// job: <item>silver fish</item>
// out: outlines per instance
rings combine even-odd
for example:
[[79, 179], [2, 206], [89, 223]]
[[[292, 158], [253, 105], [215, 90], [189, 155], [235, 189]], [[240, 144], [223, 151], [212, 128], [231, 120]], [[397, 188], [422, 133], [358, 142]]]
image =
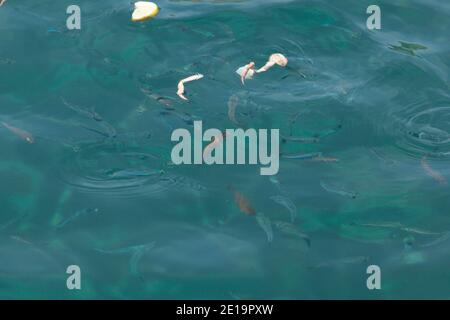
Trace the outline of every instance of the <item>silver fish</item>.
[[280, 154], [282, 158], [287, 159], [307, 160], [321, 157], [322, 157], [322, 153], [318, 152], [313, 152], [315, 153], [310, 153], [306, 154], [302, 153], [290, 154]]
[[288, 235], [301, 238], [303, 240], [304, 240], [308, 247], [311, 247], [311, 240], [309, 236], [305, 234], [298, 230], [298, 228], [294, 225], [290, 223], [280, 221], [276, 221], [274, 224], [277, 229], [282, 232]]
[[97, 113], [95, 111], [93, 108], [89, 109], [85, 109], [76, 105], [71, 104], [66, 101], [62, 96], [61, 99], [64, 105], [75, 112], [86, 117], [94, 120], [99, 122], [103, 120], [101, 116]]
[[269, 243], [273, 241], [273, 231], [272, 227], [271, 220], [262, 213], [260, 212], [259, 211], [256, 215], [256, 220], [258, 224], [263, 230], [266, 233], [267, 239]]
[[28, 132], [24, 130], [10, 125], [4, 122], [1, 122], [2, 125], [10, 131], [22, 139], [31, 144], [34, 143], [34, 139], [32, 135]]
[[293, 202], [288, 197], [280, 195], [274, 195], [276, 196], [271, 196], [270, 199], [279, 204], [283, 206], [289, 211], [291, 219], [291, 222], [294, 222], [296, 218], [297, 210], [297, 208]]
[[129, 262], [129, 267], [130, 273], [134, 276], [139, 276], [139, 263], [143, 256], [151, 249], [155, 248], [155, 242], [149, 242], [151, 243], [127, 247], [123, 248], [108, 250], [98, 249], [94, 249], [98, 252], [106, 254], [132, 254]]
[[352, 257], [348, 257], [340, 259], [332, 260], [323, 262], [316, 265], [312, 266], [312, 268], [333, 267], [341, 266], [343, 265], [360, 264], [365, 263], [369, 261], [369, 257], [365, 256], [356, 256]]
[[356, 198], [358, 194], [356, 192], [348, 190], [346, 190], [341, 186], [324, 182], [325, 181], [320, 181], [320, 186], [325, 190], [329, 192], [333, 193], [346, 197], [350, 197], [350, 198], [354, 199]]
[[441, 243], [450, 239], [450, 231], [444, 233], [438, 238], [430, 242], [423, 245], [420, 246], [424, 248], [425, 248], [437, 245]]
[[288, 141], [292, 142], [305, 143], [317, 143], [321, 140], [319, 138], [315, 137], [304, 137], [288, 136], [280, 135], [280, 137], [283, 142]]
[[61, 228], [72, 222], [77, 219], [81, 217], [86, 215], [95, 214], [99, 212], [99, 209], [97, 208], [89, 208], [81, 210], [78, 211], [74, 214], [70, 216], [66, 219], [61, 222], [55, 227], [60, 228]]

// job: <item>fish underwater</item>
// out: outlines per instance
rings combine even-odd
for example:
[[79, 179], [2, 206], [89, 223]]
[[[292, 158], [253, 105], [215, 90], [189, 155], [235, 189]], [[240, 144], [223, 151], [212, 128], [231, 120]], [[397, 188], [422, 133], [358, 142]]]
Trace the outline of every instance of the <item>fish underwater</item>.
[[428, 49], [427, 47], [420, 44], [411, 43], [400, 41], [399, 40], [399, 45], [389, 45], [389, 49], [402, 53], [405, 53], [414, 56], [416, 56], [416, 51], [420, 50], [424, 50]]
[[150, 243], [121, 248], [117, 249], [108, 249], [110, 250], [102, 249], [95, 249], [98, 253], [115, 255], [130, 254], [131, 256], [129, 262], [129, 271], [131, 275], [136, 276], [140, 276], [139, 269], [139, 264], [144, 255], [150, 250], [154, 248], [156, 243], [151, 241]]
[[279, 204], [283, 206], [288, 210], [290, 214], [291, 222], [294, 222], [296, 218], [297, 212], [297, 208], [293, 202], [292, 201], [292, 200], [285, 196], [281, 195], [274, 195], [276, 196], [272, 196], [269, 198], [278, 204]]
[[231, 186], [227, 188], [232, 192], [233, 192], [235, 202], [241, 211], [247, 215], [252, 216], [256, 215], [256, 211], [255, 210], [251, 205], [249, 201], [246, 197], [236, 190]]
[[300, 238], [300, 239], [304, 240], [304, 241], [308, 247], [308, 248], [311, 247], [311, 240], [309, 236], [305, 234], [298, 230], [298, 229], [294, 224], [281, 221], [275, 221], [274, 226], [281, 232], [287, 235], [288, 235]]
[[80, 210], [76, 212], [72, 215], [67, 218], [55, 226], [58, 228], [62, 228], [76, 220], [84, 216], [89, 215], [97, 214], [99, 211], [99, 209], [97, 208], [89, 208], [81, 210]]
[[10, 125], [4, 122], [1, 122], [2, 125], [10, 131], [25, 141], [31, 144], [33, 144], [35, 141], [32, 135], [28, 132], [24, 130]]
[[321, 180], [320, 182], [320, 186], [325, 190], [331, 193], [334, 193], [342, 196], [347, 197], [354, 199], [356, 199], [356, 198], [358, 194], [354, 191], [346, 190], [342, 185], [333, 183], [329, 183]]
[[236, 118], [236, 111], [239, 101], [239, 97], [236, 95], [232, 95], [228, 100], [227, 104], [228, 108], [228, 117], [230, 121], [237, 125], [240, 125]]
[[421, 165], [427, 174], [440, 184], [443, 185], [447, 185], [447, 181], [445, 177], [439, 172], [433, 169], [429, 164], [427, 160], [427, 158], [426, 156], [421, 159]]
[[366, 223], [362, 223], [352, 222], [351, 225], [363, 227], [380, 228], [384, 228], [393, 229], [404, 232], [422, 235], [428, 235], [432, 236], [439, 235], [443, 235], [441, 234], [443, 233], [430, 231], [412, 227], [405, 226], [402, 224], [398, 222], [382, 222]]
[[350, 257], [340, 258], [326, 261], [310, 266], [310, 268], [316, 268], [335, 267], [342, 267], [347, 265], [360, 264], [366, 263], [370, 260], [368, 256], [354, 256]]
[[273, 241], [274, 236], [273, 235], [272, 223], [271, 220], [262, 213], [260, 212], [259, 211], [256, 215], [256, 220], [258, 224], [263, 230], [266, 234], [267, 238], [267, 240], [269, 243]]

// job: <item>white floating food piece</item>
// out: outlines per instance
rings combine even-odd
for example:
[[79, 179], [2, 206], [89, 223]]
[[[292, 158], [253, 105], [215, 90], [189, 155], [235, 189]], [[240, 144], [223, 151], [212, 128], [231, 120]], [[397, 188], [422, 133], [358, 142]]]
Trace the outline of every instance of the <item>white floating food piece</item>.
[[249, 64], [238, 69], [236, 72], [240, 75], [242, 84], [245, 84], [245, 79], [252, 79], [254, 74], [254, 68], [255, 64], [254, 62], [250, 62]]
[[139, 21], [144, 21], [149, 19], [157, 15], [159, 11], [158, 7], [155, 3], [146, 1], [139, 1], [134, 4], [135, 8], [132, 14], [132, 21], [136, 22]]
[[[242, 77], [244, 73], [247, 68], [247, 66], [243, 66], [239, 68], [236, 71], [237, 74]], [[249, 69], [245, 77], [245, 79], [253, 79], [254, 73], [255, 73], [253, 69]]]
[[185, 90], [184, 83], [196, 80], [198, 80], [204, 77], [202, 74], [195, 74], [197, 75], [193, 75], [179, 81], [178, 86], [177, 95], [184, 100], [188, 100], [184, 95]]
[[280, 53], [275, 53], [270, 56], [269, 59], [265, 65], [261, 68], [256, 71], [258, 73], [264, 72], [268, 70], [273, 66], [276, 64], [282, 67], [284, 67], [288, 64], [288, 60], [285, 56]]

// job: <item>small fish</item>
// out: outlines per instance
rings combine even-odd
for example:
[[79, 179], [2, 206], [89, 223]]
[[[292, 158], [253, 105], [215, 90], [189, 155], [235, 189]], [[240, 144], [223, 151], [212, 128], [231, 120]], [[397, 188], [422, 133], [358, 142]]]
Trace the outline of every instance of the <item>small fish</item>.
[[109, 136], [109, 134], [105, 132], [92, 128], [88, 127], [84, 125], [81, 125], [81, 127], [87, 130], [98, 134], [104, 137], [108, 138]]
[[270, 176], [269, 180], [272, 182], [281, 194], [287, 194], [286, 190], [284, 188], [281, 184], [277, 177], [275, 176]]
[[294, 224], [280, 221], [276, 221], [274, 224], [277, 229], [285, 234], [300, 238], [301, 239], [306, 243], [308, 247], [311, 247], [311, 240], [309, 236], [299, 231], [297, 227]]
[[321, 153], [320, 155], [314, 158], [310, 159], [310, 161], [321, 162], [339, 162], [339, 160], [338, 158], [328, 157], [323, 157]]
[[151, 93], [150, 90], [143, 88], [140, 89], [143, 94], [149, 98], [152, 99], [168, 108], [172, 108], [173, 106], [173, 102], [169, 99], [161, 96], [157, 94]]
[[84, 216], [98, 213], [100, 209], [96, 208], [88, 208], [86, 209], [80, 210], [78, 211], [74, 214], [70, 216], [66, 219], [59, 223], [56, 227], [57, 228], [62, 228], [68, 224], [81, 217]]
[[353, 226], [367, 227], [384, 228], [389, 228], [398, 229], [402, 227], [402, 224], [401, 224], [397, 222], [386, 222], [368, 223], [361, 223], [353, 222], [349, 224]]
[[281, 140], [284, 142], [288, 141], [292, 142], [307, 143], [317, 143], [321, 140], [319, 138], [315, 137], [304, 137], [286, 136], [280, 135]]
[[402, 224], [398, 222], [388, 222], [366, 223], [360, 223], [352, 222], [351, 225], [356, 226], [365, 227], [384, 228], [395, 229], [409, 233], [413, 233], [423, 235], [440, 235], [443, 233], [429, 231], [417, 228], [409, 227], [405, 226]]
[[232, 95], [229, 99], [227, 103], [228, 107], [228, 116], [229, 120], [238, 125], [240, 125], [238, 121], [236, 119], [236, 109], [239, 102], [239, 99], [237, 95]]
[[64, 105], [75, 112], [86, 117], [94, 120], [99, 122], [103, 120], [103, 118], [97, 113], [95, 111], [92, 107], [89, 111], [89, 109], [85, 109], [81, 107], [68, 103], [62, 96], [61, 99]]
[[155, 247], [155, 242], [151, 242], [151, 243], [122, 248], [118, 249], [107, 250], [99, 249], [94, 249], [98, 252], [106, 254], [130, 254], [131, 252], [131, 257], [129, 263], [129, 267], [130, 273], [134, 276], [139, 276], [139, 263], [143, 256], [151, 249]]
[[447, 180], [446, 179], [442, 174], [430, 167], [430, 166], [427, 161], [427, 157], [425, 155], [421, 160], [421, 164], [426, 173], [440, 184], [442, 185], [446, 185], [447, 184]]
[[396, 163], [395, 161], [391, 159], [386, 157], [385, 155], [380, 153], [377, 149], [373, 148], [370, 148], [370, 150], [375, 156], [386, 164], [389, 165], [394, 165]]
[[293, 202], [288, 197], [280, 195], [274, 195], [276, 196], [271, 196], [270, 199], [279, 204], [283, 206], [289, 211], [291, 219], [291, 222], [294, 222], [296, 218], [297, 210], [297, 208]]
[[0, 0], [0, 7], [5, 3], [6, 3], [7, 0]]
[[310, 153], [306, 154], [302, 153], [290, 154], [286, 154], [282, 153], [280, 154], [282, 158], [287, 159], [305, 160], [309, 160], [317, 158], [322, 156], [322, 153], [318, 152], [313, 152], [315, 153]]
[[156, 170], [152, 171], [148, 170], [125, 169], [121, 170], [111, 170], [106, 173], [109, 176], [113, 178], [128, 178], [141, 177], [145, 177], [152, 176], [156, 174], [162, 174], [164, 170]]
[[108, 122], [107, 121], [103, 121], [98, 124], [104, 128], [105, 128], [107, 136], [111, 138], [115, 138], [117, 136], [117, 132], [115, 128]]
[[446, 232], [442, 234], [442, 236], [426, 244], [420, 246], [424, 248], [434, 246], [439, 244], [450, 239], [450, 232]]
[[327, 183], [323, 181], [320, 181], [320, 186], [325, 190], [329, 192], [354, 199], [357, 197], [357, 193], [353, 191], [349, 191], [344, 189], [340, 186], [336, 185], [332, 185]]
[[402, 227], [400, 230], [405, 232], [418, 234], [423, 235], [440, 235], [443, 233], [429, 231], [421, 229], [408, 227]]
[[352, 264], [360, 264], [365, 263], [369, 261], [369, 257], [365, 256], [356, 256], [354, 257], [349, 257], [340, 259], [332, 260], [320, 263], [314, 266], [312, 266], [312, 268], [333, 267]]
[[13, 225], [18, 222], [26, 216], [24, 213], [23, 215], [14, 218], [1, 225], [0, 226], [0, 231], [8, 228], [12, 225]]
[[185, 90], [185, 88], [184, 83], [201, 79], [204, 77], [202, 74], [197, 74], [183, 79], [179, 81], [178, 86], [177, 95], [182, 99], [187, 101], [188, 99], [184, 96]]
[[401, 45], [391, 45], [390, 44], [389, 49], [400, 52], [407, 53], [413, 56], [415, 56], [417, 52], [415, 51], [428, 49], [427, 47], [419, 44], [403, 42], [404, 41], [399, 41], [399, 44]]
[[31, 144], [34, 143], [34, 139], [32, 135], [28, 132], [24, 130], [17, 128], [8, 124], [4, 122], [1, 122], [2, 125], [10, 131], [22, 139]]
[[47, 33], [62, 33], [59, 29], [53, 28], [48, 28], [47, 31]]
[[12, 235], [11, 237], [10, 235], [10, 238], [20, 243], [28, 245], [33, 246], [33, 243], [21, 237], [16, 235]]
[[338, 131], [342, 129], [342, 124], [340, 124], [333, 128], [328, 130], [317, 135], [318, 138], [322, 139], [329, 136], [334, 134], [338, 132]]
[[262, 213], [260, 212], [259, 211], [256, 215], [256, 220], [258, 224], [263, 230], [266, 234], [267, 238], [267, 240], [269, 243], [273, 241], [273, 232], [271, 220]]
[[234, 196], [235, 203], [236, 203], [241, 211], [247, 215], [253, 216], [256, 215], [256, 212], [251, 205], [248, 199], [240, 193], [230, 186], [228, 189], [233, 192]]
[[0, 64], [10, 65], [15, 63], [16, 61], [12, 59], [6, 58], [0, 58]]

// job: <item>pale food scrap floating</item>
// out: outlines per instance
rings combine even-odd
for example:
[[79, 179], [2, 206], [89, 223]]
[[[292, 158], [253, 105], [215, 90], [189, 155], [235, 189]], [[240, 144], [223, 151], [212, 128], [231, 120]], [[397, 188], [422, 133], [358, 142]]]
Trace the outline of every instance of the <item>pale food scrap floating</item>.
[[178, 86], [177, 94], [180, 98], [184, 100], [189, 100], [184, 96], [185, 90], [184, 83], [196, 80], [203, 78], [203, 75], [201, 74], [197, 74], [183, 79], [179, 81]]
[[139, 1], [134, 4], [135, 8], [132, 14], [132, 21], [136, 22], [139, 21], [144, 21], [149, 19], [157, 15], [159, 11], [158, 7], [155, 3], [146, 1]]

